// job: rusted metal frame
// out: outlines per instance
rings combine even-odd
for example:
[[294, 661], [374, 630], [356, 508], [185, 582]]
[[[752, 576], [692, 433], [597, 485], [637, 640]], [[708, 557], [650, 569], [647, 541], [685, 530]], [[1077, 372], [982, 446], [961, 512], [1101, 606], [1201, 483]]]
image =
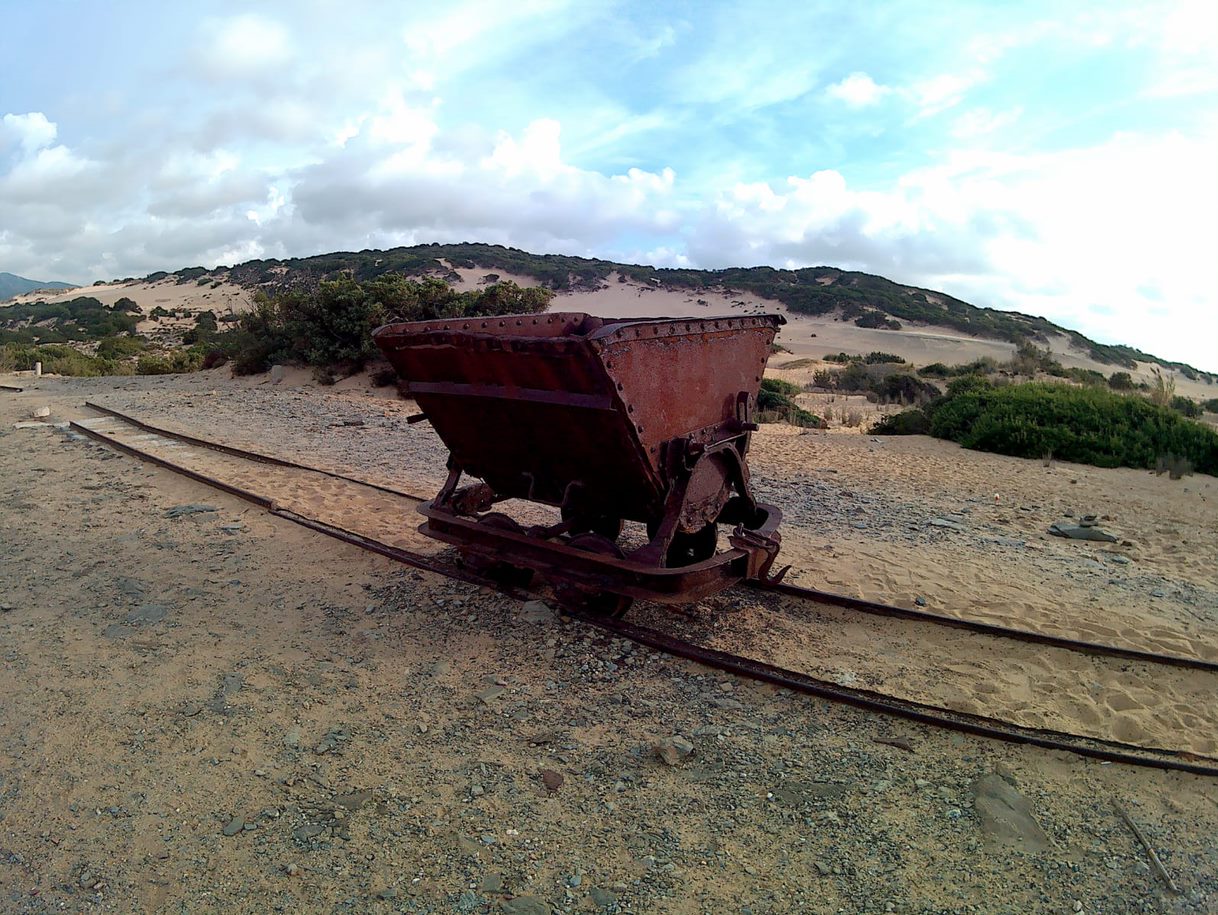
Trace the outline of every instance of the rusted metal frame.
[[458, 517], [425, 503], [418, 508], [429, 520], [419, 529], [425, 534], [458, 546], [482, 552], [509, 563], [522, 565], [576, 583], [632, 596], [664, 601], [693, 600], [717, 591], [740, 578], [747, 567], [747, 550], [732, 549], [700, 563], [676, 569], [665, 569], [631, 560], [577, 550], [562, 543], [496, 529], [488, 529], [474, 521]]
[[565, 391], [507, 387], [500, 385], [439, 382], [409, 382], [409, 388], [412, 395], [420, 394], [433, 396], [483, 398], [497, 400], [516, 400], [602, 411], [613, 411], [615, 407], [611, 395], [591, 395], [570, 393]]

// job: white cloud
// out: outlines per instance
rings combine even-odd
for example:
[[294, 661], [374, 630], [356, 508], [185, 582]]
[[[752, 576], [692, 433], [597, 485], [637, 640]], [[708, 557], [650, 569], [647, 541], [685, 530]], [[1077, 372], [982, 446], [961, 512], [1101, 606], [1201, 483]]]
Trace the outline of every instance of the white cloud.
[[1023, 115], [1023, 106], [1017, 106], [1008, 110], [996, 112], [984, 107], [975, 108], [964, 113], [955, 120], [951, 128], [951, 134], [958, 139], [975, 139], [998, 131], [1016, 122]]
[[13, 143], [17, 144], [26, 155], [48, 146], [54, 141], [57, 135], [57, 126], [48, 120], [42, 112], [32, 112], [24, 114], [5, 114], [0, 123], [0, 150]]
[[987, 79], [987, 74], [978, 68], [959, 73], [946, 73], [916, 82], [905, 90], [904, 94], [918, 106], [920, 116], [928, 117], [953, 107], [961, 103], [969, 90]]
[[827, 87], [825, 92], [828, 97], [839, 100], [853, 107], [863, 107], [873, 105], [893, 90], [889, 87], [878, 84], [865, 72], [854, 72], [840, 81]]
[[293, 58], [293, 46], [286, 28], [278, 22], [257, 14], [243, 14], [226, 20], [212, 21], [204, 30], [198, 53], [203, 70], [209, 77], [220, 80], [240, 80], [270, 74], [282, 69]]

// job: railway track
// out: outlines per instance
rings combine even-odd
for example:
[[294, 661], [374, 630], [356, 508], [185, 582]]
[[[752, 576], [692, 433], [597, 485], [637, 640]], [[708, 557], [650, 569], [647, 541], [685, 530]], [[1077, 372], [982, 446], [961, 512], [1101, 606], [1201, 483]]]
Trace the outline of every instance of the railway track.
[[[502, 586], [469, 571], [445, 557], [435, 542], [400, 522], [422, 499], [415, 495], [329, 471], [161, 428], [99, 404], [86, 404], [102, 416], [70, 423], [72, 429], [104, 444], [242, 498], [286, 520], [419, 569], [497, 589], [520, 600], [540, 596], [537, 592]], [[1048, 728], [1025, 726], [994, 717], [964, 712], [838, 683], [683, 640], [661, 630], [611, 618], [580, 616], [581, 621], [640, 644], [734, 674], [833, 701], [983, 737], [1065, 751], [1102, 760], [1218, 776], [1218, 758], [1182, 750], [1124, 742]], [[805, 601], [1050, 647], [1088, 655], [1209, 672], [1218, 671], [1218, 662], [1082, 641], [886, 605], [792, 585], [751, 583], [759, 589]], [[358, 517], [360, 531], [345, 526]], [[386, 511], [386, 496], [393, 508]]]

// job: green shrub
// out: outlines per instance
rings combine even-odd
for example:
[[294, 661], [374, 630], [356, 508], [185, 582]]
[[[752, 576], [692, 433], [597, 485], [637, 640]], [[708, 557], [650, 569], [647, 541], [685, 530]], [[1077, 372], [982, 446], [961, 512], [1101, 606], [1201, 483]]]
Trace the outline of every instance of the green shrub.
[[1128, 391], [1134, 389], [1134, 383], [1130, 372], [1114, 372], [1108, 379], [1108, 386], [1114, 390]]
[[1218, 414], [1218, 398], [1214, 398], [1207, 400], [1202, 404], [1205, 411]]
[[892, 354], [878, 351], [874, 351], [863, 357], [863, 362], [868, 365], [877, 364], [905, 364], [906, 360], [902, 357]]
[[899, 321], [889, 318], [885, 313], [874, 310], [868, 310], [854, 320], [854, 324], [861, 328], [874, 328], [896, 330], [900, 330], [902, 326]]
[[803, 391], [798, 385], [780, 379], [770, 378], [763, 378], [760, 387], [761, 393], [772, 393], [789, 397], [797, 395]]
[[798, 386], [778, 379], [766, 378], [762, 380], [757, 402], [758, 409], [757, 422], [783, 422], [801, 427], [822, 428], [827, 425], [821, 418], [799, 407], [792, 398], [802, 391]]
[[118, 336], [103, 338], [97, 347], [96, 354], [99, 358], [116, 360], [125, 359], [143, 352], [147, 345], [144, 339], [138, 336]]
[[74, 376], [130, 375], [133, 370], [129, 362], [91, 356], [66, 345], [55, 344], [38, 346], [18, 344], [0, 344], [0, 371], [31, 371], [36, 362], [42, 362], [44, 373]]
[[919, 379], [910, 373], [898, 371], [873, 380], [868, 391], [868, 398], [883, 403], [914, 403], [928, 400], [940, 395], [940, 390], [934, 385]]
[[1202, 406], [1192, 399], [1182, 395], [1173, 395], [1170, 400], [1168, 406], [1173, 410], [1189, 418], [1197, 418], [1201, 416], [1203, 412]]
[[1036, 383], [996, 386], [974, 375], [951, 383], [947, 395], [927, 407], [931, 435], [956, 441], [965, 447], [1023, 457], [1039, 458], [1050, 452], [1058, 459], [1106, 467], [1125, 466], [1152, 469], [1160, 455], [1171, 454], [1190, 461], [1199, 472], [1218, 475], [1218, 433], [1139, 397], [1127, 397], [1099, 388], [1083, 388], [1053, 383]]
[[898, 413], [881, 417], [869, 430], [870, 434], [883, 435], [904, 435], [929, 434], [930, 426], [929, 419], [923, 410], [915, 408]]
[[538, 312], [544, 310], [555, 293], [544, 288], [522, 288], [509, 280], [462, 294], [433, 276], [417, 282], [391, 273], [361, 283], [347, 276], [321, 282], [314, 292], [288, 292], [274, 297], [257, 296], [254, 309], [241, 316], [235, 331], [223, 341], [238, 375], [265, 371], [275, 362], [340, 368], [350, 374], [379, 354], [370, 331], [387, 322]]
[[136, 373], [143, 375], [153, 375], [192, 372], [197, 370], [201, 367], [203, 360], [203, 354], [193, 350], [175, 350], [161, 354], [147, 354], [140, 356], [136, 364]]

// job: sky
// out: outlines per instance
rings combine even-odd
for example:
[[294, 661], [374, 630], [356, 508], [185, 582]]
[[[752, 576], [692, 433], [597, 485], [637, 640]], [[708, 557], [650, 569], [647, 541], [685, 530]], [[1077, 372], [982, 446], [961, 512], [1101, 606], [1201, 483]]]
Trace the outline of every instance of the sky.
[[838, 266], [947, 292], [974, 304], [1041, 315], [1094, 337], [1218, 371], [1218, 2], [1196, 2], [815, 2], [544, 0], [354, 3], [329, 0], [169, 3], [0, 0], [0, 270], [38, 279], [85, 283], [182, 267], [430, 242], [476, 241], [659, 266]]

